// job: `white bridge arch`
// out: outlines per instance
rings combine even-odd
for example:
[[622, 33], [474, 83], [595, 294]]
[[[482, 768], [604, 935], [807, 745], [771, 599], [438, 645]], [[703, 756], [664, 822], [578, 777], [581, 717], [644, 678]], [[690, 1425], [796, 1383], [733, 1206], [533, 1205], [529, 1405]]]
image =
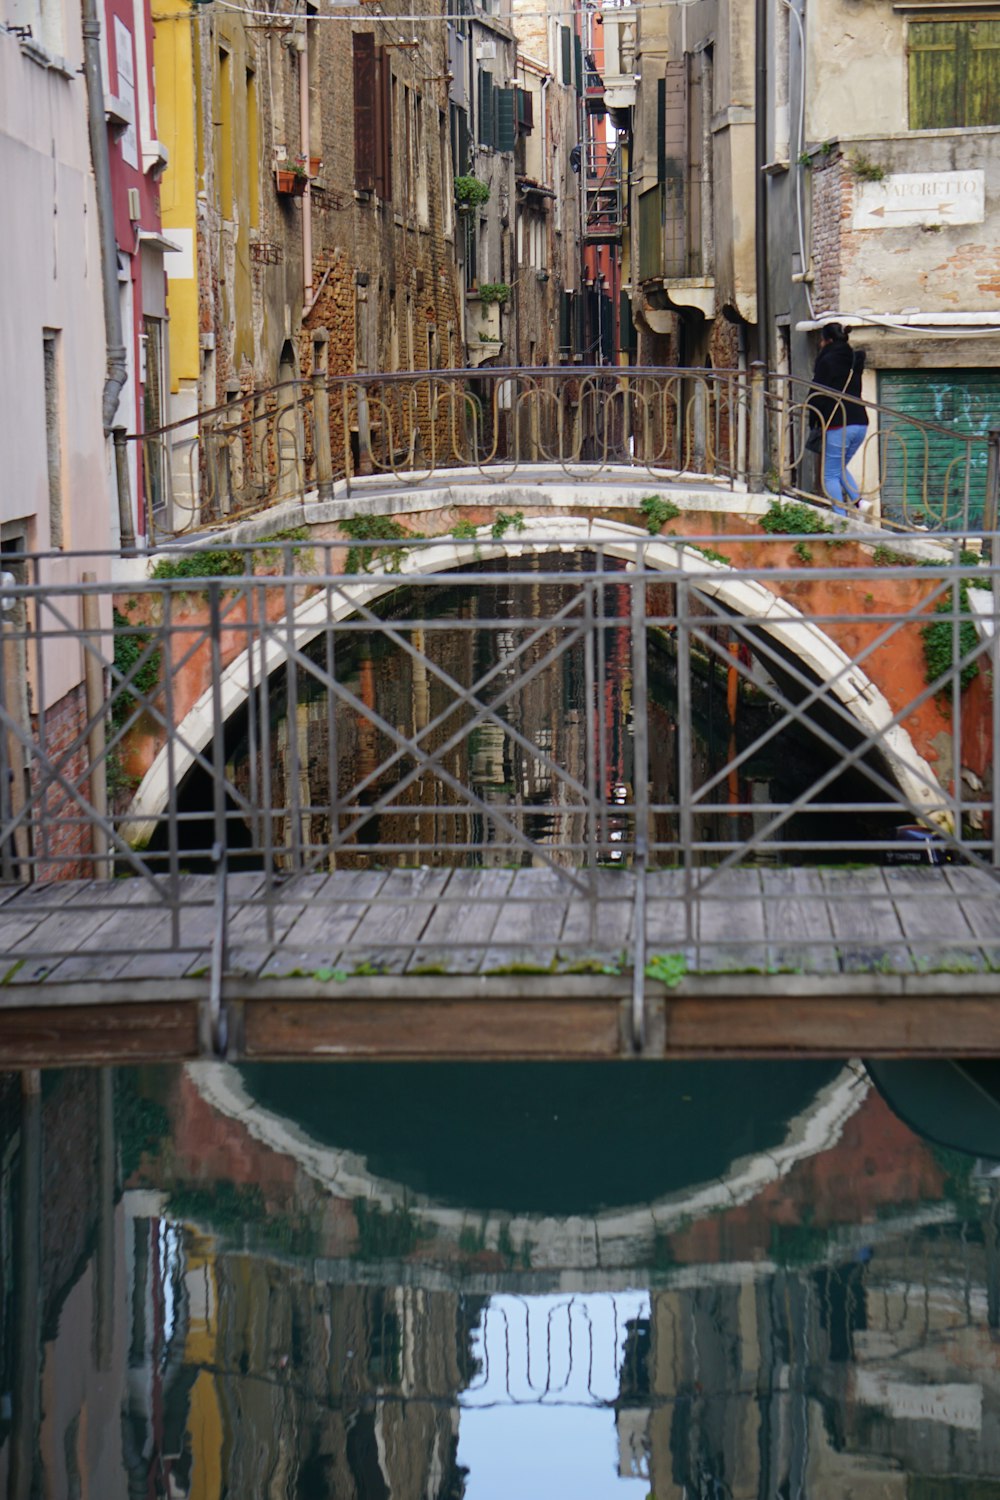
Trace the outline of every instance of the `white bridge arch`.
[[[919, 754], [908, 732], [895, 722], [891, 705], [873, 680], [819, 626], [774, 591], [695, 550], [664, 539], [650, 540], [648, 533], [628, 524], [587, 517], [544, 516], [525, 520], [521, 531], [494, 540], [487, 525], [475, 540], [476, 561], [557, 552], [601, 551], [604, 555], [632, 561], [641, 539], [646, 568], [689, 576], [700, 593], [715, 600], [731, 614], [756, 621], [780, 651], [795, 657], [831, 694], [856, 723], [861, 734], [877, 744], [902, 793], [922, 818], [948, 826], [947, 798], [929, 763]], [[299, 651], [327, 627], [400, 587], [407, 577], [448, 574], [468, 564], [470, 542], [447, 538], [403, 552], [397, 572], [390, 575], [359, 576], [339, 585], [334, 599], [325, 590], [301, 602], [280, 640], [271, 634], [251, 662], [250, 650], [243, 650], [225, 669], [217, 686], [225, 722], [245, 704], [252, 687], [283, 664], [289, 642]], [[146, 845], [169, 799], [170, 787], [179, 785], [214, 735], [215, 684], [202, 694], [158, 753], [135, 794], [123, 832], [134, 848]]]

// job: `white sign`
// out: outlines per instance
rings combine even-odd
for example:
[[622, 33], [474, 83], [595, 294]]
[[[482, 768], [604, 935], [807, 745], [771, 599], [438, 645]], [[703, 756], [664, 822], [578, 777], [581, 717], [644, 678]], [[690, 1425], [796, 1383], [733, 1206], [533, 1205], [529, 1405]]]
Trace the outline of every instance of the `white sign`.
[[982, 1429], [983, 1390], [979, 1384], [915, 1384], [893, 1379], [881, 1372], [861, 1369], [855, 1373], [855, 1396], [861, 1403], [885, 1409], [895, 1418], [943, 1423], [949, 1426], [976, 1432]]
[[985, 195], [984, 172], [981, 168], [964, 171], [917, 174], [892, 174], [879, 182], [857, 182], [852, 222], [855, 229], [878, 229], [914, 226], [983, 223], [985, 215]]
[[115, 48], [117, 67], [117, 94], [123, 113], [129, 121], [124, 130], [119, 143], [122, 157], [127, 164], [138, 170], [138, 148], [135, 124], [135, 90], [132, 34], [119, 17], [114, 16]]

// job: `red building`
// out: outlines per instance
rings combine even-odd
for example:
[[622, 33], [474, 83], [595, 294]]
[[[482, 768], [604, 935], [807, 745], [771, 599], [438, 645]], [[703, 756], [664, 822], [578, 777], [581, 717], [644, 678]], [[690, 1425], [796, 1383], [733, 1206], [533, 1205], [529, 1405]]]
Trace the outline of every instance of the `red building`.
[[[105, 0], [103, 36], [105, 111], [109, 134], [110, 170], [116, 244], [118, 249], [122, 323], [129, 375], [118, 404], [117, 425], [131, 435], [153, 430], [166, 423], [165, 393], [168, 388], [164, 252], [176, 249], [162, 234], [160, 214], [160, 181], [167, 164], [167, 154], [157, 137], [153, 56], [153, 25], [149, 0]], [[158, 445], [144, 452], [142, 443], [128, 443], [130, 502], [137, 536], [146, 533], [147, 515], [164, 504], [166, 477]]]

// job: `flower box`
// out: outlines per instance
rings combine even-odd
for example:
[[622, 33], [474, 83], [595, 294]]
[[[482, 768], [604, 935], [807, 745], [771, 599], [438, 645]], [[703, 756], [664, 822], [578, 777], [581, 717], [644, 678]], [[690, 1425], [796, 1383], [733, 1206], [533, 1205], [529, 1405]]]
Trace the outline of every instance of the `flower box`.
[[308, 181], [308, 176], [304, 171], [278, 165], [275, 169], [276, 188], [279, 194], [298, 196], [304, 194]]

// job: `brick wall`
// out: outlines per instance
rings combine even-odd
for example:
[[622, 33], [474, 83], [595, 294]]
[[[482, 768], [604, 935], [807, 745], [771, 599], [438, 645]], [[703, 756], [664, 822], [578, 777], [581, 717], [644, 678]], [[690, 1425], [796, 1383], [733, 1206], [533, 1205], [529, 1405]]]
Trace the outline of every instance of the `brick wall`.
[[825, 162], [822, 157], [815, 158], [812, 174], [813, 192], [813, 211], [812, 234], [814, 282], [814, 306], [818, 314], [839, 310], [841, 271], [841, 247], [845, 219], [849, 220], [851, 211], [851, 178], [844, 170], [843, 158], [839, 154]]
[[[43, 793], [41, 814], [45, 821], [44, 835], [35, 835], [33, 851], [39, 861], [36, 880], [74, 879], [91, 875], [90, 861], [86, 857], [92, 850], [91, 829], [78, 821], [86, 815], [59, 785], [52, 785]], [[43, 757], [57, 764], [62, 776], [75, 787], [80, 787], [85, 800], [89, 798], [86, 742], [71, 750], [74, 741], [82, 732], [86, 723], [85, 690], [82, 683], [49, 708], [45, 714]], [[30, 769], [32, 795], [38, 796], [42, 781], [43, 764], [33, 758]], [[35, 738], [41, 738], [38, 716], [33, 716], [32, 728]]]

